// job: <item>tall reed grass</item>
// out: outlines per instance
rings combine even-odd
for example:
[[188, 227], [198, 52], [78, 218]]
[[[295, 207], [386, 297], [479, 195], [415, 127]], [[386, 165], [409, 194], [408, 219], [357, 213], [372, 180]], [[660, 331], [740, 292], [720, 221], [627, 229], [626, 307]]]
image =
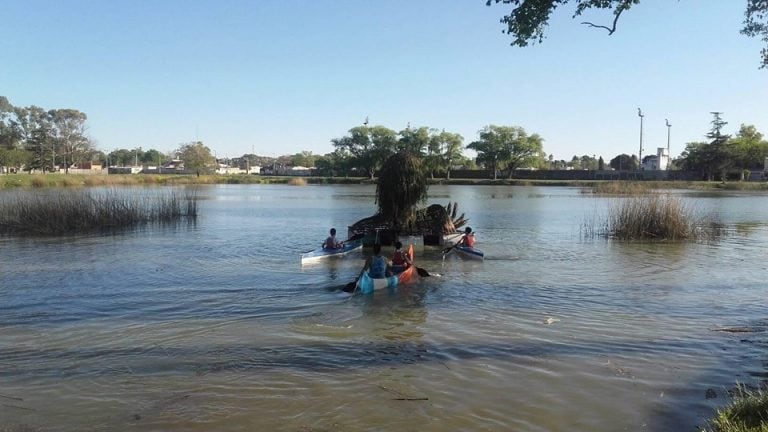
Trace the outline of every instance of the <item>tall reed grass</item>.
[[294, 177], [289, 180], [288, 184], [292, 186], [305, 186], [307, 185], [307, 181], [303, 178], [299, 177]]
[[760, 390], [751, 391], [739, 385], [734, 394], [730, 404], [724, 408], [718, 409], [716, 415], [710, 422], [712, 432], [768, 432], [768, 394]]
[[617, 181], [607, 181], [595, 184], [591, 189], [591, 192], [595, 194], [606, 195], [639, 195], [651, 193], [656, 186], [656, 185], [649, 182]]
[[47, 191], [45, 192], [15, 192], [0, 196], [0, 234], [13, 235], [65, 235], [130, 228], [152, 223], [172, 223], [184, 220], [195, 221], [198, 214], [197, 202], [198, 198], [194, 192], [189, 192], [182, 196], [176, 191], [163, 192], [157, 191], [137, 193], [121, 190], [93, 191], [86, 189]]
[[593, 220], [586, 220], [582, 226], [582, 233], [588, 237], [599, 236], [624, 240], [683, 240], [687, 239], [702, 240], [713, 240], [720, 236], [723, 231], [722, 225], [712, 214], [700, 215], [684, 203], [680, 198], [661, 194], [650, 194], [619, 199], [610, 207], [604, 220], [600, 222]]

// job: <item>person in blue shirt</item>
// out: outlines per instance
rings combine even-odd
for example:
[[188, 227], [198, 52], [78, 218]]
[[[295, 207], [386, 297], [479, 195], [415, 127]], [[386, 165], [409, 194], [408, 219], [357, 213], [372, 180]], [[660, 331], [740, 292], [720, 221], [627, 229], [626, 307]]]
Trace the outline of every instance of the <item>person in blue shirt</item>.
[[369, 276], [375, 279], [379, 279], [387, 277], [391, 275], [391, 267], [387, 259], [381, 255], [381, 246], [378, 242], [373, 245], [373, 255], [367, 258], [366, 262], [358, 278], [367, 270], [369, 270]]

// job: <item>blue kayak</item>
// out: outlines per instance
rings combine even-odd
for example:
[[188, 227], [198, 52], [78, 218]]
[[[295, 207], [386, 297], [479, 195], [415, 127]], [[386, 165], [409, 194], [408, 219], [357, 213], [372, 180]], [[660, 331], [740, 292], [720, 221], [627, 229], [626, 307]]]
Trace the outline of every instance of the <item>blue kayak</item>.
[[[377, 290], [384, 288], [391, 288], [396, 287], [400, 284], [409, 282], [417, 276], [416, 265], [412, 265], [400, 273], [386, 278], [371, 278], [366, 270], [357, 282], [357, 288], [361, 294], [370, 294]], [[407, 253], [413, 263], [414, 260], [414, 248], [412, 243], [408, 249]]]
[[460, 252], [463, 256], [474, 259], [484, 260], [484, 253], [480, 250], [473, 247], [465, 246], [456, 246], [455, 249]]
[[334, 249], [330, 249], [320, 248], [301, 254], [301, 262], [303, 263], [310, 262], [330, 257], [336, 257], [343, 256], [351, 252], [362, 248], [363, 245], [361, 240], [356, 240], [345, 242], [342, 248]]
[[384, 278], [371, 278], [366, 270], [360, 278], [357, 284], [359, 292], [363, 294], [370, 294], [379, 289], [390, 287], [396, 287], [399, 283], [399, 278], [397, 275]]

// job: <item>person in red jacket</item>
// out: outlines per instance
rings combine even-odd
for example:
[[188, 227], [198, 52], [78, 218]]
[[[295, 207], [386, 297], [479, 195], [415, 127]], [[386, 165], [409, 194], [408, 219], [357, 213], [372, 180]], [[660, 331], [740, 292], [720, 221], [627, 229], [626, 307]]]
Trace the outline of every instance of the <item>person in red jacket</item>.
[[465, 234], [462, 236], [457, 245], [465, 246], [470, 247], [474, 247], [475, 243], [475, 236], [470, 227], [465, 228]]
[[401, 273], [412, 265], [412, 261], [406, 252], [402, 250], [402, 243], [399, 241], [395, 241], [395, 250], [393, 253], [391, 261], [392, 261], [392, 271], [395, 275]]

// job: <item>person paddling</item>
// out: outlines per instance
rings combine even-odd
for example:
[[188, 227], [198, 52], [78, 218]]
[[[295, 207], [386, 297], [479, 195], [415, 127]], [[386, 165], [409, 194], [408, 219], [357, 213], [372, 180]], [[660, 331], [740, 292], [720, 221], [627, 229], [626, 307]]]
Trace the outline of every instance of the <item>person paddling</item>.
[[381, 255], [381, 244], [375, 243], [373, 246], [373, 255], [367, 258], [365, 264], [358, 277], [358, 281], [367, 269], [370, 277], [374, 279], [381, 279], [387, 277], [390, 270], [390, 266], [388, 261], [385, 257]]
[[471, 227], [466, 227], [465, 232], [465, 233], [461, 238], [457, 244], [457, 246], [461, 246], [474, 247], [476, 239], [474, 234], [472, 231]]
[[392, 264], [392, 272], [395, 274], [400, 274], [411, 266], [412, 262], [410, 258], [407, 253], [402, 250], [402, 243], [399, 241], [395, 241], [395, 250], [393, 253], [391, 262]]
[[322, 246], [323, 249], [338, 249], [343, 247], [343, 242], [338, 242], [336, 238], [336, 229], [331, 227], [330, 231], [330, 235], [324, 242]]

